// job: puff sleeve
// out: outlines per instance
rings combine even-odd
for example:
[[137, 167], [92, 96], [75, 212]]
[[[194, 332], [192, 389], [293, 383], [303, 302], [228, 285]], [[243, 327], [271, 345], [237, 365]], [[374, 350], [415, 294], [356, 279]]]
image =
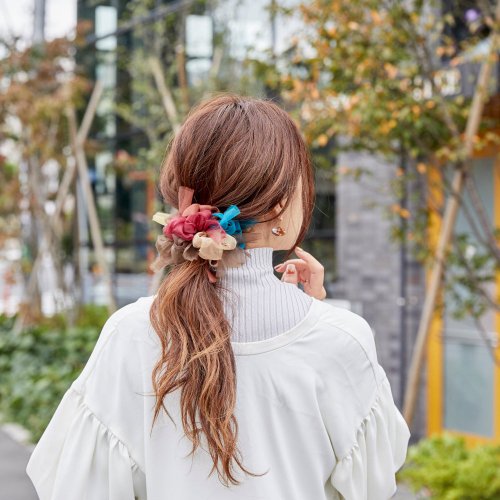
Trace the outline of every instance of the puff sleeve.
[[335, 452], [336, 462], [330, 477], [330, 483], [344, 500], [387, 500], [395, 494], [397, 489], [395, 475], [397, 471], [405, 462], [410, 434], [410, 429], [394, 402], [390, 384], [383, 368], [378, 362], [374, 336], [371, 328], [364, 318], [351, 312], [339, 312], [335, 321], [335, 354], [331, 354], [330, 358], [335, 369], [325, 385], [325, 404], [326, 425]]
[[144, 406], [147, 402], [143, 392], [142, 345], [136, 340], [135, 333], [144, 327], [145, 315], [137, 314], [138, 310], [142, 311], [143, 301], [138, 301], [113, 313], [104, 326], [88, 360], [80, 374], [66, 391], [30, 457], [26, 470], [41, 500], [146, 500], [146, 481], [144, 451]]
[[126, 445], [100, 421], [86, 404], [84, 397], [72, 385], [64, 395], [45, 431], [31, 455], [26, 470], [35, 487], [40, 500], [72, 500], [95, 499], [124, 500], [145, 499], [144, 490], [144, 474], [130, 455]]
[[337, 463], [331, 477], [331, 482], [335, 489], [347, 500], [383, 500], [391, 498], [396, 492], [397, 487], [394, 475], [405, 462], [410, 432], [406, 422], [394, 403], [389, 382], [386, 376], [380, 383], [379, 391], [375, 401], [367, 416], [363, 419], [356, 431], [356, 439], [351, 449]]

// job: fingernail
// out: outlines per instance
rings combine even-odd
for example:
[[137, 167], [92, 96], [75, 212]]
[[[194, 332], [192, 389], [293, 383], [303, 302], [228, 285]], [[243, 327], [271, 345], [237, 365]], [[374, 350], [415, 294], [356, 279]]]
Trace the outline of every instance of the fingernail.
[[283, 264], [280, 263], [280, 264], [275, 265], [274, 268], [276, 269], [283, 265]]
[[295, 266], [293, 264], [289, 264], [286, 269], [287, 273], [291, 274], [295, 272]]
[[300, 251], [298, 252], [303, 252], [304, 250], [302, 248], [298, 247], [296, 247], [296, 250]]

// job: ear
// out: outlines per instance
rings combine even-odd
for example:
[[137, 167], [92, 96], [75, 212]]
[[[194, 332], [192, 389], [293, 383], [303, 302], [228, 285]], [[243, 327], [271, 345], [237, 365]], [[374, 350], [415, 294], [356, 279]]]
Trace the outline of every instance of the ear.
[[277, 217], [280, 212], [281, 212], [285, 204], [286, 199], [285, 201], [282, 201], [275, 205], [271, 211], [273, 217]]

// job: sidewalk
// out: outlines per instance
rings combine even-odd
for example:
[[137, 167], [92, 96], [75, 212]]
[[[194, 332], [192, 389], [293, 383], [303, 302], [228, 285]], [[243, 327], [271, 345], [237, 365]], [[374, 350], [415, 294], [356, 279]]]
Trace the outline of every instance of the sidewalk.
[[30, 480], [25, 471], [30, 454], [29, 448], [17, 442], [0, 428], [0, 500], [37, 500], [38, 496]]
[[413, 493], [407, 487], [403, 485], [398, 485], [398, 489], [396, 493], [392, 498], [391, 500], [417, 500], [418, 497]]

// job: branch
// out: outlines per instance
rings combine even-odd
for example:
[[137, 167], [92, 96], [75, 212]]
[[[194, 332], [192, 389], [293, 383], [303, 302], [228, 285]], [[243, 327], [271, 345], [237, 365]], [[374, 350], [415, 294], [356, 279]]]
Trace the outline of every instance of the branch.
[[496, 260], [500, 263], [500, 249], [490, 229], [490, 223], [484, 209], [484, 206], [478, 192], [476, 182], [473, 176], [469, 174], [466, 180], [466, 187], [469, 193], [472, 202], [477, 213], [485, 235], [487, 239], [486, 245], [492, 252]]
[[[77, 142], [83, 144], [87, 139], [91, 124], [94, 118], [97, 108], [98, 103], [103, 93], [103, 85], [101, 81], [97, 81], [92, 93], [79, 129], [77, 133]], [[72, 161], [66, 168], [55, 202], [55, 212], [53, 217], [57, 231], [59, 228], [59, 218], [66, 198], [70, 190], [76, 171], [76, 163]]]
[[[460, 206], [470, 226], [472, 232], [479, 242], [491, 251], [493, 257], [497, 260], [498, 249], [495, 241], [486, 239], [478, 228], [476, 223], [466, 203], [464, 203], [464, 197], [461, 195], [459, 195]], [[447, 188], [451, 192], [451, 187], [448, 181], [444, 178], [443, 184], [445, 188], [445, 193]], [[471, 172], [467, 172], [465, 176], [466, 177], [466, 181], [471, 178], [470, 173]], [[484, 231], [490, 232], [489, 227]], [[489, 226], [489, 223], [486, 224]]]
[[[500, 251], [489, 227], [489, 223], [483, 209], [484, 220], [483, 221], [484, 225], [483, 229], [486, 234], [486, 240], [478, 228], [474, 218], [471, 213], [467, 205], [464, 201], [464, 197], [461, 193], [457, 195], [460, 207], [469, 224], [471, 230], [474, 235], [481, 244], [492, 253], [492, 257], [500, 263]], [[452, 187], [449, 181], [447, 180], [445, 175], [442, 175], [442, 184], [445, 195], [452, 192]], [[479, 197], [476, 201], [472, 200], [475, 208], [478, 212], [482, 210], [482, 203]], [[465, 173], [465, 182], [472, 178], [470, 172]]]
[[150, 68], [155, 81], [156, 86], [161, 97], [165, 112], [175, 133], [181, 128], [176, 106], [171, 93], [166, 83], [158, 58], [151, 56], [149, 59]]
[[[496, 349], [496, 344], [490, 340], [487, 330], [484, 327], [478, 317], [473, 315], [472, 318], [475, 324], [479, 334], [484, 343], [486, 349], [494, 364], [500, 367], [500, 358], [498, 358], [495, 351]], [[447, 268], [446, 273], [454, 276]], [[495, 305], [495, 309], [500, 310], [496, 304]], [[482, 288], [479, 292], [483, 292]], [[484, 295], [487, 297], [487, 294]]]
[[[491, 308], [500, 313], [500, 305], [493, 299], [489, 295], [476, 281], [476, 276], [474, 272], [470, 267], [467, 261], [466, 257], [457, 251], [456, 255], [459, 259], [461, 264], [462, 264], [468, 278], [470, 278], [474, 282], [474, 288], [486, 301]], [[451, 237], [453, 242], [456, 242], [456, 236]]]
[[90, 185], [87, 161], [82, 143], [78, 143], [76, 113], [74, 107], [69, 106], [67, 110], [67, 114], [70, 132], [71, 145], [77, 168], [78, 175], [84, 195], [89, 223], [91, 236], [97, 261], [101, 269], [108, 293], [108, 310], [111, 315], [116, 309], [116, 305], [113, 293], [111, 274], [106, 258], [100, 223], [97, 212], [96, 202]]
[[481, 337], [485, 344], [487, 350], [492, 360], [495, 365], [500, 366], [500, 358], [497, 357], [495, 351], [496, 346], [489, 345], [492, 343], [488, 337], [488, 333], [487, 331], [477, 317], [472, 317], [475, 323]]
[[[415, 23], [406, 16], [402, 16], [401, 22], [404, 22], [409, 34], [409, 38], [414, 49], [415, 56], [420, 68], [421, 72], [430, 84], [436, 101], [443, 112], [443, 118], [451, 133], [457, 140], [460, 139], [460, 133], [441, 94], [441, 90], [438, 87], [433, 76], [436, 70], [434, 66], [433, 58], [429, 51], [425, 37], [422, 44], [418, 44], [416, 41], [422, 38], [416, 29]], [[391, 6], [386, 4], [386, 8], [391, 8]], [[423, 57], [420, 51], [420, 47], [423, 51]], [[397, 2], [399, 7], [399, 2]]]

